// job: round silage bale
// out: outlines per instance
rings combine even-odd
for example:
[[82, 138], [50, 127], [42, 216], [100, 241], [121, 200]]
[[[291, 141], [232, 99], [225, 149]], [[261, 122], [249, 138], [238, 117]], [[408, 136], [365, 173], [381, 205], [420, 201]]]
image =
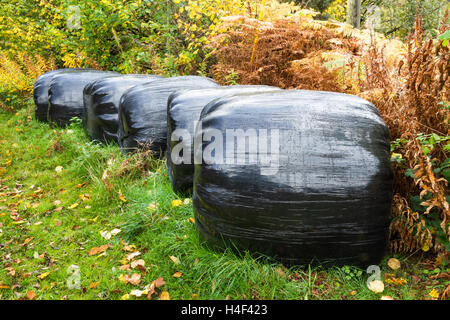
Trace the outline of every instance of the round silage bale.
[[120, 75], [119, 73], [107, 71], [89, 70], [90, 71], [65, 73], [58, 74], [53, 76], [49, 85], [48, 96], [49, 101], [48, 106], [48, 118], [49, 122], [53, 122], [60, 126], [64, 126], [68, 125], [73, 117], [77, 117], [83, 120], [84, 114], [83, 90], [85, 86], [98, 79]]
[[58, 74], [64, 73], [75, 72], [80, 72], [91, 71], [94, 69], [72, 68], [64, 68], [62, 69], [52, 70], [41, 75], [36, 79], [33, 88], [33, 96], [36, 108], [35, 109], [35, 118], [39, 121], [43, 122], [47, 122], [48, 110], [48, 91], [49, 87], [52, 77]]
[[104, 143], [113, 142], [117, 142], [118, 122], [118, 112], [120, 99], [124, 92], [137, 85], [151, 82], [161, 78], [160, 76], [143, 74], [130, 74], [121, 76], [104, 78], [94, 81], [87, 85], [84, 89], [83, 95], [85, 111], [85, 115], [83, 123], [86, 133], [90, 139]]
[[121, 99], [119, 110], [119, 122], [118, 141], [123, 153], [139, 149], [146, 149], [152, 151], [155, 157], [159, 157], [163, 156], [167, 147], [167, 110], [168, 98], [170, 94], [178, 90], [197, 88], [207, 88], [219, 86], [214, 80], [208, 78], [196, 76], [182, 76], [158, 80], [148, 84], [135, 86], [124, 93]]
[[196, 128], [195, 139], [203, 140], [201, 147], [195, 150], [196, 156], [202, 158], [202, 164], [195, 164], [193, 203], [197, 228], [201, 236], [213, 246], [223, 246], [233, 243], [233, 247], [270, 256], [289, 264], [305, 264], [316, 262], [326, 265], [354, 265], [365, 266], [379, 263], [385, 252], [387, 241], [393, 191], [393, 172], [390, 160], [390, 146], [388, 129], [374, 106], [361, 98], [337, 93], [294, 90], [288, 91], [242, 95], [216, 100], [203, 109], [200, 119], [202, 126]]
[[168, 129], [167, 142], [168, 140], [167, 153], [167, 164], [170, 181], [175, 192], [187, 192], [192, 188], [194, 169], [194, 142], [193, 140], [195, 125], [199, 120], [200, 114], [204, 107], [213, 100], [241, 93], [247, 93], [269, 91], [282, 90], [276, 87], [252, 85], [236, 85], [205, 89], [201, 89], [183, 90], [175, 92], [169, 97], [167, 114]]

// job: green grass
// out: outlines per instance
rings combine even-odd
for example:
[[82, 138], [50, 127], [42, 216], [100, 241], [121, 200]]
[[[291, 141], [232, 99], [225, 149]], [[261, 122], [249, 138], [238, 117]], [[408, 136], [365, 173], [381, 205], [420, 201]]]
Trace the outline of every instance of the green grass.
[[[121, 155], [117, 146], [102, 147], [88, 141], [79, 123], [65, 129], [55, 128], [39, 123], [32, 118], [33, 102], [27, 100], [26, 107], [14, 114], [0, 112], [0, 169], [0, 212], [0, 299], [15, 299], [26, 298], [28, 292], [33, 292], [37, 299], [119, 299], [135, 289], [142, 289], [161, 276], [166, 284], [157, 289], [152, 299], [158, 299], [162, 291], [168, 291], [171, 299], [380, 299], [381, 295], [391, 296], [396, 299], [430, 299], [429, 292], [434, 289], [441, 293], [449, 282], [434, 276], [443, 272], [424, 271], [424, 257], [399, 257], [403, 267], [396, 271], [388, 270], [386, 260], [380, 265], [383, 277], [386, 272], [407, 280], [406, 284], [399, 286], [387, 283], [384, 294], [376, 294], [366, 288], [367, 272], [353, 268], [336, 268], [302, 267], [288, 268], [262, 258], [256, 259], [247, 254], [239, 257], [230, 251], [222, 252], [211, 250], [199, 241], [194, 225], [190, 220], [193, 216], [192, 203], [173, 207], [172, 200], [185, 198], [172, 192], [164, 161], [151, 160], [142, 153], [126, 157]], [[128, 252], [123, 251], [124, 242], [134, 245], [141, 254], [137, 257], [145, 261], [146, 272], [137, 270], [125, 271], [118, 269]], [[67, 282], [72, 264], [80, 268], [80, 288], [68, 289]], [[141, 283], [137, 285], [120, 282], [119, 275], [141, 274]], [[89, 255], [90, 249], [107, 244], [111, 245], [103, 254]], [[101, 237], [100, 231], [110, 231], [116, 228], [122, 231], [108, 240]], [[159, 203], [158, 208], [153, 212], [147, 208], [151, 202]], [[183, 275], [177, 279], [171, 276], [177, 271]], [[178, 257], [178, 264], [171, 261], [170, 256]], [[61, 165], [61, 172], [54, 170]]]

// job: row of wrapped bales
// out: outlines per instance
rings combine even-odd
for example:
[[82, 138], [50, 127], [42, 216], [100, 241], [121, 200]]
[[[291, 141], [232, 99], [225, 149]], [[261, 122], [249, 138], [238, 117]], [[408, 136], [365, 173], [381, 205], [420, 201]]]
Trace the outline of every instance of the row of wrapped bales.
[[82, 118], [86, 133], [93, 140], [109, 143], [116, 140], [124, 153], [142, 148], [151, 150], [154, 156], [161, 158], [167, 150], [167, 163], [170, 180], [175, 191], [185, 193], [193, 189], [193, 202], [196, 226], [202, 238], [211, 245], [221, 247], [227, 246], [269, 256], [289, 264], [307, 264], [314, 261], [327, 265], [340, 265], [349, 264], [363, 266], [379, 263], [385, 252], [391, 205], [393, 177], [390, 159], [388, 130], [375, 107], [365, 100], [352, 96], [337, 93], [300, 90], [284, 90], [268, 86], [234, 86], [222, 87], [210, 78], [191, 76], [166, 78], [150, 75], [123, 75], [86, 69], [63, 69], [40, 76], [35, 84], [36, 118], [66, 125], [74, 115]]

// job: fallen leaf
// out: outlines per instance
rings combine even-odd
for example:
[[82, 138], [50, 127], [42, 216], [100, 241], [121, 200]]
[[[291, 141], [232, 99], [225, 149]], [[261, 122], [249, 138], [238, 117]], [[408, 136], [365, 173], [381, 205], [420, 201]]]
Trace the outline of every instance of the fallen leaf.
[[178, 207], [183, 205], [183, 201], [182, 201], [178, 199], [174, 200], [172, 200], [172, 207]]
[[141, 254], [139, 251], [137, 251], [132, 253], [131, 253], [126, 256], [126, 259], [129, 261], [133, 260], [133, 259]]
[[392, 258], [388, 260], [387, 264], [392, 270], [396, 270], [400, 269], [401, 265], [400, 261], [399, 260], [395, 258]]
[[28, 291], [26, 295], [26, 298], [29, 300], [35, 300], [36, 298], [36, 294], [32, 291]]
[[394, 300], [393, 297], [389, 296], [383, 296], [379, 299], [382, 300]]
[[39, 277], [41, 280], [44, 279], [50, 275], [50, 272], [45, 272], [47, 273], [42, 273]]
[[63, 167], [61, 166], [57, 166], [55, 169], [56, 172], [59, 173], [63, 170]]
[[170, 261], [171, 259], [173, 263], [174, 261], [175, 264], [179, 264], [180, 262], [178, 258], [174, 256], [170, 256], [169, 259], [170, 257]]
[[382, 293], [384, 290], [384, 283], [380, 280], [375, 280], [368, 283], [368, 289], [375, 293]]
[[131, 267], [132, 269], [136, 269], [136, 268], [142, 271], [145, 271], [145, 261], [142, 259], [141, 259], [131, 262]]
[[94, 282], [90, 284], [89, 288], [92, 289], [96, 288], [98, 286], [98, 282]]
[[97, 247], [91, 248], [88, 254], [90, 255], [88, 256], [96, 255], [100, 253], [102, 253], [106, 251], [110, 246], [109, 244], [107, 245], [103, 245], [99, 247]]
[[160, 277], [158, 278], [152, 282], [152, 285], [156, 288], [158, 288], [164, 285], [165, 285], [165, 283], [162, 277]]
[[126, 294], [122, 296], [121, 299], [122, 300], [129, 300], [130, 296], [129, 294]]
[[433, 289], [430, 293], [429, 291], [429, 295], [433, 298], [437, 298], [435, 299], [439, 298], [440, 294], [439, 293], [436, 289]]
[[170, 296], [168, 292], [167, 291], [163, 291], [160, 296], [160, 300], [170, 300]]
[[67, 208], [69, 209], [73, 209], [79, 206], [79, 203], [76, 203], [72, 204], [72, 205]]
[[130, 265], [128, 264], [124, 264], [126, 265], [119, 266], [119, 270], [126, 271], [130, 271], [131, 269], [130, 270]]
[[171, 276], [174, 278], [178, 278], [182, 277], [182, 273], [180, 272], [176, 272]]

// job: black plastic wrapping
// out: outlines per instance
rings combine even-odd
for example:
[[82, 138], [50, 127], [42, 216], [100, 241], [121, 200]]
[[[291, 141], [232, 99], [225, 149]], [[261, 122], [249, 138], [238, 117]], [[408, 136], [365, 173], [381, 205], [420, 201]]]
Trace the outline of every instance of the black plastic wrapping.
[[[206, 89], [202, 89], [184, 90], [175, 92], [169, 96], [167, 113], [168, 131], [167, 139], [168, 143], [167, 152], [167, 164], [169, 175], [174, 191], [184, 193], [192, 189], [194, 169], [193, 143], [193, 139], [195, 127], [195, 122], [198, 121], [202, 110], [207, 104], [216, 99], [230, 96], [236, 94], [279, 90], [281, 89], [271, 86], [239, 85], [230, 86]], [[177, 137], [177, 130], [184, 130], [187, 132], [179, 132], [184, 134], [186, 138], [188, 133], [190, 139], [185, 139], [182, 137]], [[190, 156], [190, 161], [184, 161], [184, 154], [185, 150]], [[175, 160], [173, 162], [171, 151], [175, 148], [177, 154], [174, 154]], [[174, 137], [171, 137], [175, 131]]]
[[59, 74], [53, 76], [49, 85], [48, 96], [49, 101], [48, 106], [48, 121], [53, 122], [61, 126], [65, 126], [69, 124], [71, 118], [76, 117], [83, 119], [84, 113], [83, 91], [85, 86], [91, 82], [102, 78], [121, 75], [119, 73], [106, 71], [89, 70], [91, 71], [63, 73]]
[[[228, 129], [256, 129], [260, 136], [260, 129], [267, 129], [269, 156], [279, 155], [263, 165], [259, 162], [247, 165], [227, 164], [195, 164], [193, 203], [197, 228], [204, 239], [214, 246], [222, 246], [231, 242], [240, 249], [273, 257], [285, 263], [303, 265], [314, 262], [324, 265], [347, 265], [366, 266], [379, 263], [386, 249], [393, 191], [393, 172], [390, 161], [389, 132], [378, 111], [372, 104], [358, 97], [335, 93], [306, 91], [281, 91], [249, 95], [242, 95], [216, 100], [204, 108], [201, 116], [202, 130], [197, 126], [195, 139], [201, 139], [203, 135], [217, 128], [221, 133]], [[200, 153], [212, 142], [205, 141], [195, 152]], [[223, 138], [223, 148], [226, 155], [226, 139]], [[279, 139], [271, 135], [278, 129]], [[251, 156], [248, 147], [243, 154]], [[276, 141], [280, 144], [277, 150]]]
[[43, 74], [38, 77], [35, 81], [33, 91], [33, 96], [36, 107], [35, 110], [35, 116], [38, 121], [44, 122], [48, 121], [47, 117], [48, 113], [48, 91], [51, 80], [53, 76], [63, 73], [78, 72], [92, 71], [93, 69], [67, 68], [49, 71]]
[[168, 98], [170, 94], [178, 90], [200, 88], [209, 88], [219, 86], [214, 80], [208, 78], [195, 76], [183, 76], [158, 80], [149, 84], [139, 85], [128, 90], [122, 97], [119, 109], [119, 122], [118, 141], [122, 151], [127, 152], [132, 151], [138, 148], [151, 150], [155, 157], [162, 157], [167, 147], [167, 110]]
[[83, 95], [85, 111], [85, 115], [83, 123], [86, 133], [90, 139], [101, 142], [106, 143], [114, 141], [117, 142], [118, 122], [118, 114], [120, 99], [124, 92], [137, 85], [151, 82], [162, 78], [155, 75], [135, 74], [131, 74], [115, 77], [110, 77], [94, 81], [87, 85], [84, 89]]

